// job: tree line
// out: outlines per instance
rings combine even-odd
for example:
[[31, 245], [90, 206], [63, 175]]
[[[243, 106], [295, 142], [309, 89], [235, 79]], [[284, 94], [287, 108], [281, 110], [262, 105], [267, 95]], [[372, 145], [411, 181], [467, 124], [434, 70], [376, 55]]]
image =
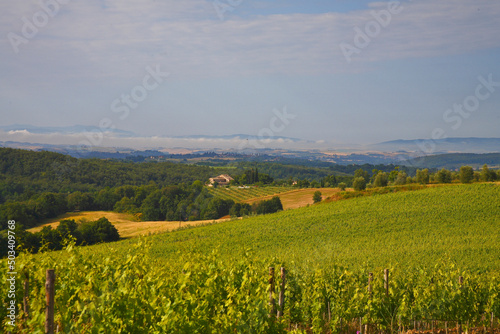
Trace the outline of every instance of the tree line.
[[27, 201], [8, 202], [0, 205], [0, 230], [7, 228], [6, 224], [10, 220], [15, 220], [27, 228], [34, 227], [49, 218], [54, 218], [66, 212], [81, 211], [110, 211], [133, 214], [140, 221], [181, 221], [208, 220], [217, 219], [229, 215], [239, 217], [253, 213], [270, 213], [266, 212], [260, 212], [259, 204], [253, 207], [246, 204], [240, 204], [236, 206], [234, 200], [227, 200], [216, 197], [209, 193], [207, 189], [201, 181], [197, 180], [190, 185], [181, 184], [162, 187], [152, 183], [146, 186], [134, 186], [130, 185], [103, 189], [97, 192], [86, 193], [78, 191], [69, 194], [45, 192], [38, 195]]
[[358, 191], [366, 189], [368, 187], [384, 187], [390, 185], [402, 185], [416, 183], [420, 184], [439, 183], [447, 183], [458, 182], [462, 183], [483, 182], [494, 182], [500, 179], [500, 170], [496, 171], [490, 168], [485, 164], [481, 170], [476, 171], [470, 166], [463, 166], [457, 171], [451, 171], [444, 168], [433, 173], [427, 169], [417, 169], [414, 177], [408, 176], [406, 172], [402, 171], [397, 167], [389, 173], [374, 169], [371, 174], [364, 170], [360, 169], [356, 170], [352, 183], [353, 188]]
[[[78, 223], [73, 220], [62, 220], [55, 229], [49, 226], [44, 227], [41, 231], [33, 233], [26, 231], [19, 225], [15, 228], [16, 242], [18, 245], [17, 249], [31, 253], [36, 253], [42, 250], [61, 250], [69, 240], [74, 240], [76, 245], [91, 245], [104, 242], [118, 241], [120, 238], [118, 231], [107, 218], [104, 217], [94, 221]], [[0, 233], [0, 257], [6, 256], [8, 249], [7, 244], [8, 239], [5, 234]]]

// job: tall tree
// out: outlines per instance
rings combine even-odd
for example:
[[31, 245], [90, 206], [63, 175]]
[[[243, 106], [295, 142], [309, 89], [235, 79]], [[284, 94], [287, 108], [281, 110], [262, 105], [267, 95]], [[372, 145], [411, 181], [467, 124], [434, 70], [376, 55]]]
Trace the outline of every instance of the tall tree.
[[474, 175], [474, 171], [472, 167], [470, 166], [462, 166], [460, 169], [459, 178], [461, 183], [470, 183], [473, 181]]

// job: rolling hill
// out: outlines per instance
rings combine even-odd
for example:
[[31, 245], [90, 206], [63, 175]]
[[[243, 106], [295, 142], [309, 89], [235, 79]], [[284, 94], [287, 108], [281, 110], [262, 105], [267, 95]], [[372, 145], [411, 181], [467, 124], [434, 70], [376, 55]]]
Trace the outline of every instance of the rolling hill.
[[[56, 294], [56, 321], [61, 332], [192, 333], [330, 333], [334, 332], [355, 333], [363, 323], [385, 332], [413, 329], [416, 320], [440, 319], [431, 325], [444, 333], [444, 325], [459, 323], [472, 333], [489, 325], [489, 316], [500, 316], [500, 228], [500, 185], [494, 183], [432, 187], [416, 191], [367, 196], [332, 202], [246, 219], [88, 247], [69, 246], [65, 251], [17, 256], [16, 267], [30, 273], [30, 318], [22, 325], [25, 332], [43, 332], [43, 322], [45, 269], [55, 268], [57, 277]], [[270, 295], [275, 301], [282, 290], [286, 299], [281, 317], [277, 318]], [[286, 279], [282, 280], [270, 268], [286, 267]], [[383, 268], [389, 268], [390, 280], [384, 288]], [[270, 292], [270, 282], [275, 282], [275, 294]], [[2, 293], [0, 301], [7, 303], [7, 293]], [[5, 280], [8, 273], [1, 271], [0, 279]], [[367, 273], [373, 273], [369, 289]], [[0, 316], [6, 317], [6, 308], [1, 308]], [[17, 303], [22, 310], [22, 297]]]

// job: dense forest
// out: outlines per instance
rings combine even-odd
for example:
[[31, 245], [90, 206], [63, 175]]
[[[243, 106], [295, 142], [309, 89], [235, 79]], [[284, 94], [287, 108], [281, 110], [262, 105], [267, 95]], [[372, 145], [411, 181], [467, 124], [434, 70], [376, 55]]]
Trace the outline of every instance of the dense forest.
[[185, 183], [191, 183], [197, 180], [206, 180], [215, 174], [214, 169], [207, 167], [172, 163], [168, 162], [154, 163], [137, 163], [122, 161], [91, 159], [79, 159], [53, 152], [36, 152], [17, 149], [0, 148], [0, 204], [8, 200], [27, 200], [36, 194], [44, 192], [67, 193], [76, 191], [89, 192], [98, 191], [107, 187], [115, 187], [125, 185], [131, 185], [138, 186], [153, 183], [161, 187], [174, 184]]

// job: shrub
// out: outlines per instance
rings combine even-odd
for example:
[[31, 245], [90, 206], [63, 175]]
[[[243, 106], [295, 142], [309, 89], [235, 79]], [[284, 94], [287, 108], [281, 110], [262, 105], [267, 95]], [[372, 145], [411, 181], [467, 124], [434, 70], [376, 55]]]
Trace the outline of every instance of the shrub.
[[315, 191], [313, 195], [313, 201], [314, 203], [318, 203], [322, 201], [322, 195], [320, 191], [318, 190], [319, 191]]

